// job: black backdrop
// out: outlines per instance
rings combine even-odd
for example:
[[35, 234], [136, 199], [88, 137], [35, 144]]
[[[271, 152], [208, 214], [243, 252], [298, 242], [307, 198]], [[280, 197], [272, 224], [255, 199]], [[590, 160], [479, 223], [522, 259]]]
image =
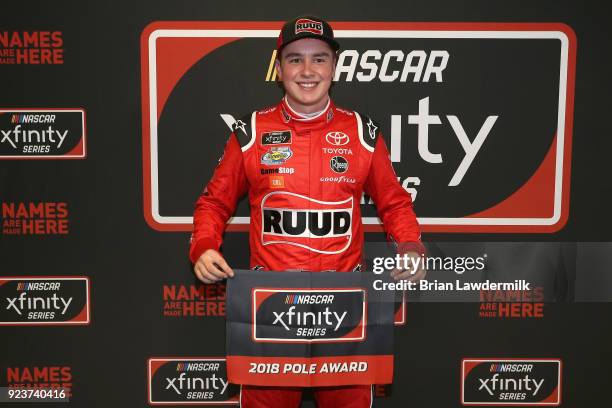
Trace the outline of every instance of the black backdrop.
[[[187, 257], [188, 233], [160, 233], [151, 229], [143, 219], [141, 134], [140, 65], [140, 33], [152, 21], [244, 20], [279, 21], [308, 10], [334, 21], [505, 22], [563, 22], [572, 27], [578, 37], [570, 215], [566, 227], [554, 234], [495, 235], [481, 234], [427, 234], [425, 240], [612, 241], [608, 211], [611, 194], [610, 172], [609, 101], [611, 63], [609, 49], [611, 32], [604, 6], [595, 2], [541, 1], [537, 2], [443, 1], [410, 2], [312, 1], [302, 9], [285, 2], [186, 1], [176, 2], [5, 2], [0, 13], [0, 29], [12, 31], [61, 30], [64, 36], [64, 65], [0, 65], [0, 108], [83, 107], [87, 112], [87, 160], [0, 161], [0, 202], [68, 202], [71, 233], [65, 236], [0, 236], [0, 272], [1, 276], [89, 275], [92, 283], [92, 323], [88, 326], [64, 327], [0, 327], [0, 378], [4, 379], [7, 366], [71, 366], [73, 378], [73, 407], [117, 406], [130, 407], [146, 406], [146, 359], [153, 356], [219, 356], [224, 354], [224, 318], [172, 319], [162, 317], [162, 288], [164, 284], [192, 284]], [[607, 387], [611, 377], [606, 367], [612, 362], [610, 321], [612, 305], [608, 303], [548, 304], [545, 318], [536, 320], [479, 320], [473, 304], [410, 304], [408, 324], [397, 331], [396, 381], [390, 397], [378, 400], [378, 406], [444, 407], [459, 406], [459, 369], [461, 357], [559, 357], [563, 359], [563, 407], [606, 406]], [[231, 264], [246, 264], [243, 250], [248, 245], [245, 233], [230, 233], [226, 235], [226, 256]]]

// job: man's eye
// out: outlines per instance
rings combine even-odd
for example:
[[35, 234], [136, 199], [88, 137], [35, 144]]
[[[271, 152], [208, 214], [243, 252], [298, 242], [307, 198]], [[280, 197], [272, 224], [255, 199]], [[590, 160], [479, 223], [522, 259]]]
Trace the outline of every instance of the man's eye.
[[288, 61], [291, 63], [298, 63], [301, 61], [297, 58], [293, 58]]

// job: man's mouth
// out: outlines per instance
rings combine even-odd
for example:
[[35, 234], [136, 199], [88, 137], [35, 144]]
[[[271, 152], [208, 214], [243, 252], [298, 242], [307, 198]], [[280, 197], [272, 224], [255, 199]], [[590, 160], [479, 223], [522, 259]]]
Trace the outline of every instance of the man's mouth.
[[316, 82], [297, 82], [298, 85], [302, 88], [307, 89], [311, 89], [315, 87], [318, 83]]

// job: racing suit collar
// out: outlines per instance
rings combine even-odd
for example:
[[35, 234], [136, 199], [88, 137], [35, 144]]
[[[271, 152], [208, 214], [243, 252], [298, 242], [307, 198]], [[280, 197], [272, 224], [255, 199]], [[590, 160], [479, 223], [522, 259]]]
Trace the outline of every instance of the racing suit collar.
[[324, 125], [328, 123], [333, 119], [334, 115], [335, 106], [330, 97], [327, 104], [328, 105], [317, 115], [310, 118], [305, 118], [291, 108], [287, 102], [285, 97], [283, 97], [279, 105], [279, 113], [281, 120], [285, 123], [293, 122], [294, 126], [299, 123], [310, 125]]

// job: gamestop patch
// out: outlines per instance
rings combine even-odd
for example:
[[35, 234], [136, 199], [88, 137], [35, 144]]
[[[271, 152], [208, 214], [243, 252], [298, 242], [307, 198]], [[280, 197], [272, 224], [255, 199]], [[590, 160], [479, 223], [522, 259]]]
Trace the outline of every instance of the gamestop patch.
[[148, 398], [151, 405], [161, 404], [234, 405], [239, 405], [239, 386], [228, 383], [226, 372], [226, 362], [224, 358], [205, 358], [152, 358], [148, 360]]
[[32, 159], [36, 158], [45, 159], [82, 159], [86, 158], [85, 133], [85, 110], [79, 109], [48, 109], [10, 110], [0, 109], [0, 159]]
[[90, 323], [89, 279], [85, 277], [1, 277], [0, 281], [0, 325], [85, 325]]
[[475, 359], [463, 359], [462, 367], [461, 401], [463, 405], [469, 405], [558, 406], [561, 402], [561, 359]]
[[351, 243], [352, 231], [353, 197], [333, 202], [316, 200], [299, 194], [287, 192], [272, 192], [264, 197], [261, 202], [262, 226], [261, 240], [263, 245], [287, 244], [301, 247], [317, 253], [328, 254], [337, 254], [346, 250]]
[[362, 341], [365, 337], [365, 328], [367, 324], [366, 307], [366, 295], [364, 289], [335, 289], [301, 290], [265, 289], [254, 289], [252, 297], [253, 309], [253, 324], [252, 329], [253, 339], [258, 342], [321, 342], [344, 341]]

